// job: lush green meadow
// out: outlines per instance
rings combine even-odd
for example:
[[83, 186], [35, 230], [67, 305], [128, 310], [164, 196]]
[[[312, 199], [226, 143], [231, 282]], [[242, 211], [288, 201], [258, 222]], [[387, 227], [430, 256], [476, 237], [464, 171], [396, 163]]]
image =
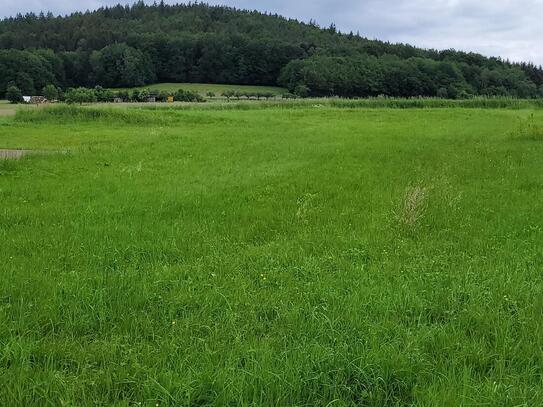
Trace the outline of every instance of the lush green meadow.
[[125, 89], [122, 90], [135, 90], [150, 89], [156, 91], [160, 91], [175, 92], [180, 89], [196, 92], [204, 96], [209, 92], [212, 92], [219, 96], [224, 92], [229, 91], [252, 92], [270, 92], [276, 95], [280, 95], [287, 92], [285, 88], [270, 86], [235, 85], [219, 84], [189, 83], [160, 83], [137, 88]]
[[262, 105], [261, 109], [193, 107], [189, 109], [62, 108], [19, 111], [17, 116], [0, 118], [0, 148], [50, 149], [49, 153], [0, 162], [0, 404], [4, 406], [424, 406], [534, 406], [543, 404], [543, 135], [543, 111], [535, 109], [372, 109], [309, 105]]

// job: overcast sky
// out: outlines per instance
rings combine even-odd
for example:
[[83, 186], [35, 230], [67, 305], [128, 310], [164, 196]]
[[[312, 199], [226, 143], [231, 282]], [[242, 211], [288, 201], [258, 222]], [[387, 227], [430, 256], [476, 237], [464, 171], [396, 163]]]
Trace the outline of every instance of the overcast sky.
[[[452, 48], [479, 52], [491, 56], [500, 56], [516, 61], [530, 61], [543, 65], [543, 0], [217, 0], [208, 0], [209, 4], [220, 4], [271, 12], [308, 21], [313, 19], [323, 26], [327, 26], [333, 21], [341, 31], [358, 31], [366, 37], [413, 44], [427, 48], [447, 49]], [[96, 8], [105, 5], [117, 4], [120, 0], [0, 0], [0, 16], [4, 17], [18, 13], [46, 11], [51, 11], [56, 14]], [[167, 3], [177, 3], [172, 0]]]

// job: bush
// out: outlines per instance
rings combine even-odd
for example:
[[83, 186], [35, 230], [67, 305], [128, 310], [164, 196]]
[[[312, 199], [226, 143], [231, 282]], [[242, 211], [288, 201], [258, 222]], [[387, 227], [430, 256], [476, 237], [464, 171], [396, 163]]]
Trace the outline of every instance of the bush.
[[129, 101], [134, 102], [138, 102], [139, 100], [140, 94], [139, 90], [136, 89], [132, 91], [129, 96]]
[[227, 100], [229, 100], [233, 97], [235, 96], [235, 92], [231, 90], [227, 90], [229, 91], [224, 91], [222, 94], [222, 96], [227, 98]]
[[23, 96], [21, 91], [18, 87], [14, 86], [10, 86], [7, 90], [6, 95], [7, 100], [11, 103], [15, 104], [24, 102], [23, 101]]
[[130, 96], [128, 91], [124, 90], [120, 90], [122, 91], [118, 91], [114, 97], [121, 99], [123, 102], [127, 102], [130, 100]]
[[113, 101], [115, 97], [115, 93], [109, 89], [105, 89], [100, 86], [95, 86], [94, 91], [96, 95], [97, 101], [102, 102], [113, 102]]
[[167, 102], [169, 96], [172, 96], [170, 92], [164, 91], [160, 91], [157, 96], [156, 99], [158, 102]]
[[439, 88], [437, 92], [437, 97], [440, 98], [447, 99], [448, 97], [448, 91], [447, 89], [442, 87], [443, 88]]
[[50, 101], [58, 100], [59, 98], [59, 91], [54, 85], [50, 84], [48, 85], [47, 85], [43, 88], [42, 93], [45, 98]]
[[91, 89], [84, 88], [80, 87], [82, 88], [70, 89], [65, 93], [65, 99], [68, 104], [75, 104], [92, 103], [97, 101], [97, 98], [95, 90]]
[[142, 89], [139, 93], [137, 99], [137, 101], [142, 102], [147, 102], [149, 97], [150, 97], [150, 90], [146, 89]]
[[180, 89], [174, 94], [174, 100], [178, 102], [202, 102], [206, 101], [204, 99], [199, 93], [192, 91]]
[[298, 84], [294, 90], [294, 94], [299, 97], [304, 98], [308, 97], [310, 94], [310, 89], [306, 85], [302, 84], [299, 85]]

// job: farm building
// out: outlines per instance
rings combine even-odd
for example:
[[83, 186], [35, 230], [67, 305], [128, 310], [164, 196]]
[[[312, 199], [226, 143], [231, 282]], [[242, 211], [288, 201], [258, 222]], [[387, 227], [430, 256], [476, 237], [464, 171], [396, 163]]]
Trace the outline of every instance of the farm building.
[[23, 99], [24, 103], [31, 104], [42, 104], [47, 103], [47, 99], [45, 97], [41, 96], [23, 96]]

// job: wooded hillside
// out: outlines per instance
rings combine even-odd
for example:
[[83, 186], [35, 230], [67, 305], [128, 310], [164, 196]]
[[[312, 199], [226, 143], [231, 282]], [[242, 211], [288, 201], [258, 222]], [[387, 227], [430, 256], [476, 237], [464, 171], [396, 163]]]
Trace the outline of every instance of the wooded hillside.
[[34, 14], [20, 15], [0, 21], [0, 95], [4, 94], [8, 86], [15, 85], [26, 94], [39, 93], [44, 86], [51, 84], [64, 88], [79, 86], [125, 87], [140, 86], [155, 82], [195, 82], [258, 85], [282, 85], [302, 96], [433, 96], [460, 98], [475, 95], [506, 95], [529, 98], [543, 96], [543, 70], [531, 64], [513, 64], [502, 60], [465, 52], [425, 50], [406, 45], [369, 40], [353, 33], [341, 33], [333, 26], [323, 29], [312, 23], [305, 23], [275, 15], [200, 4], [147, 6], [140, 2], [130, 6], [118, 6], [58, 17], [51, 14]]

